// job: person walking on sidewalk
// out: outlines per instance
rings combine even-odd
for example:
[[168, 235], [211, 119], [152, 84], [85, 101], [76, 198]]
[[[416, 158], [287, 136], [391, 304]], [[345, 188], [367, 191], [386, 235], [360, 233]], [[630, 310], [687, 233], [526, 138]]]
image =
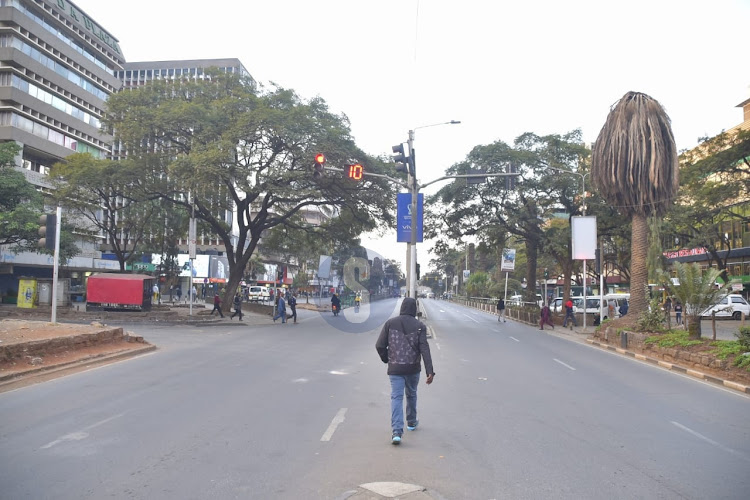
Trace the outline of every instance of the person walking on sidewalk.
[[274, 323], [277, 319], [281, 318], [282, 324], [286, 324], [286, 312], [285, 301], [283, 297], [280, 293], [277, 293], [277, 311], [273, 318]]
[[418, 424], [417, 413], [417, 391], [421, 369], [421, 362], [424, 363], [427, 385], [431, 384], [435, 374], [433, 368], [430, 350], [426, 335], [426, 326], [416, 318], [417, 304], [414, 298], [408, 297], [403, 300], [400, 311], [400, 315], [386, 321], [376, 342], [376, 349], [382, 361], [388, 364], [387, 372], [391, 386], [391, 411], [392, 445], [400, 444], [404, 425], [404, 393], [406, 397], [406, 417], [407, 429], [411, 431], [416, 430]]
[[506, 322], [505, 315], [505, 303], [503, 298], [500, 298], [497, 303], [498, 321], [503, 320], [501, 321]]
[[239, 315], [238, 321], [242, 321], [243, 315], [241, 310], [242, 304], [242, 297], [239, 291], [233, 299], [234, 313], [230, 317], [230, 321], [235, 315]]
[[574, 306], [572, 301], [573, 300], [569, 299], [565, 304], [565, 310], [566, 312], [563, 323], [563, 327], [566, 327], [569, 319], [572, 321], [573, 325], [577, 327], [577, 324], [574, 313]]
[[288, 304], [290, 308], [291, 312], [290, 318], [291, 316], [295, 322], [293, 323], [297, 323], [296, 303], [296, 292], [289, 297]]
[[210, 314], [208, 315], [212, 316], [215, 311], [219, 311], [218, 312], [222, 319], [223, 317], [224, 319], [223, 313], [221, 310], [221, 299], [218, 293], [217, 292], [214, 296], [214, 305], [212, 310]]
[[676, 300], [674, 307], [676, 325], [681, 325], [682, 323], [682, 305], [680, 301]]
[[545, 303], [542, 308], [540, 312], [540, 330], [544, 330], [544, 325], [549, 324], [554, 330], [554, 325], [551, 319], [551, 312], [549, 306]]

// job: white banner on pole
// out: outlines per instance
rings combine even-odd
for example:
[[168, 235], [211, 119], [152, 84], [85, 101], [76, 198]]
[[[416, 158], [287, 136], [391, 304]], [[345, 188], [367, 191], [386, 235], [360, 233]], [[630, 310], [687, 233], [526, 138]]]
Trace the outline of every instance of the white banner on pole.
[[516, 250], [514, 249], [507, 249], [503, 249], [501, 265], [501, 271], [514, 271], [515, 266]]
[[571, 218], [572, 238], [572, 259], [577, 260], [595, 260], [595, 256], [597, 243], [597, 235], [596, 216], [577, 216]]
[[188, 240], [189, 259], [195, 259], [196, 257], [197, 231], [196, 218], [191, 218], [189, 222], [189, 233]]
[[317, 275], [319, 278], [326, 279], [330, 278], [331, 264], [331, 256], [320, 255], [319, 260], [319, 267]]

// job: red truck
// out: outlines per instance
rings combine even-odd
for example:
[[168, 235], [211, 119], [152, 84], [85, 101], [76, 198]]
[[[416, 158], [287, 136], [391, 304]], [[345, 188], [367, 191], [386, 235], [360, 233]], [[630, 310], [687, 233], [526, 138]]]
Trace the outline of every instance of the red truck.
[[135, 274], [100, 273], [89, 276], [87, 283], [87, 310], [130, 310], [143, 311], [150, 310], [153, 284], [155, 278], [149, 275]]

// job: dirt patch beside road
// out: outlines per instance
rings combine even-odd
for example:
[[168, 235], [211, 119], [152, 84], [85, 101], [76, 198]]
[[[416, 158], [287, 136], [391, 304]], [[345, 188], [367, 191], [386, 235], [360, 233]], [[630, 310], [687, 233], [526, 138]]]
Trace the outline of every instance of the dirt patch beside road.
[[7, 319], [0, 321], [0, 391], [7, 390], [8, 385], [16, 388], [18, 379], [43, 375], [45, 380], [49, 379], [52, 372], [62, 374], [94, 364], [102, 364], [145, 352], [156, 348], [139, 337], [123, 333], [122, 328], [110, 327], [97, 322], [88, 325], [52, 323], [26, 320]]

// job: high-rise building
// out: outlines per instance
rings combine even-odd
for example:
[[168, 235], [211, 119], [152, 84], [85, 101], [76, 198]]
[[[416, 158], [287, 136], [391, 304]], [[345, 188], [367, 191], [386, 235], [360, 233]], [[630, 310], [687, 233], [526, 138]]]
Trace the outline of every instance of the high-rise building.
[[[53, 188], [47, 175], [53, 164], [76, 152], [88, 152], [97, 157], [104, 158], [109, 156], [112, 138], [100, 130], [100, 122], [108, 96], [120, 89], [121, 83], [114, 73], [122, 69], [124, 58], [117, 39], [73, 3], [67, 0], [0, 0], [0, 142], [15, 141], [21, 148], [15, 166], [41, 191]], [[0, 249], [0, 291], [12, 290], [19, 276], [52, 277], [51, 260], [48, 255], [26, 252], [17, 254], [7, 249]], [[80, 245], [84, 252], [67, 263], [60, 276], [75, 277], [77, 273], [107, 266], [99, 261], [96, 246], [90, 243]]]

